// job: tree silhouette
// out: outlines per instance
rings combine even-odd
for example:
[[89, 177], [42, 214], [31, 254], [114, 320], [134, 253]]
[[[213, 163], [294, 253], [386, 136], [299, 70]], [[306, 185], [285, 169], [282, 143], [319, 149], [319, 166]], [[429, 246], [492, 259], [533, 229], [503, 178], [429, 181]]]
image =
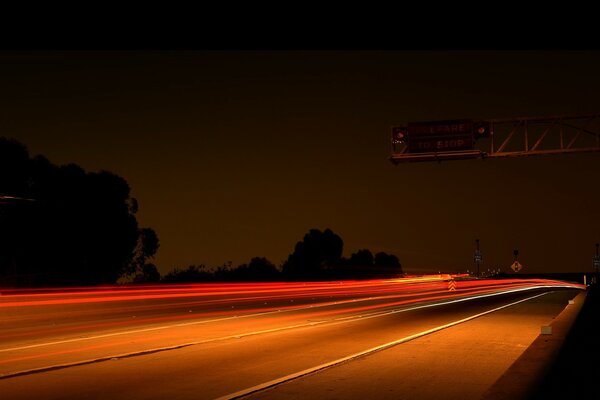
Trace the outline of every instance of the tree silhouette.
[[379, 252], [375, 255], [374, 262], [376, 266], [389, 267], [397, 267], [401, 269], [401, 265], [398, 258], [394, 255], [391, 255], [383, 252]]
[[[155, 234], [154, 253], [149, 231], [139, 228], [135, 215], [137, 211], [137, 201], [130, 197], [130, 188], [125, 179], [109, 171], [87, 172], [74, 163], [56, 167], [43, 156], [30, 157], [25, 146], [11, 139], [0, 138], [0, 195], [15, 196], [32, 199], [31, 203], [10, 209], [2, 204], [3, 225], [11, 234], [0, 234], [0, 245], [2, 252], [0, 259], [0, 283], [20, 285], [71, 285], [115, 283], [120, 276], [142, 268], [137, 262], [152, 257], [159, 245]], [[135, 252], [141, 239], [140, 251]]]
[[27, 193], [27, 188], [29, 169], [29, 155], [26, 147], [21, 143], [13, 139], [0, 137], [0, 195], [7, 195], [20, 197], [24, 197]]
[[[160, 275], [155, 265], [147, 262], [147, 260], [153, 258], [160, 246], [158, 237], [153, 229], [149, 228], [143, 228], [139, 230], [136, 248], [134, 254], [135, 254], [132, 261], [124, 271], [124, 275], [135, 275], [134, 282], [154, 282], [160, 280]], [[137, 202], [133, 205], [137, 207]], [[158, 273], [158, 279], [156, 276]]]
[[350, 265], [363, 266], [372, 266], [374, 263], [374, 259], [373, 255], [371, 251], [367, 249], [362, 249], [357, 252], [352, 254], [348, 262]]
[[184, 269], [175, 268], [168, 273], [162, 278], [162, 282], [171, 283], [199, 282], [206, 282], [214, 280], [214, 274], [208, 271], [205, 265], [202, 264], [198, 265], [191, 265]]
[[273, 264], [267, 259], [263, 257], [253, 257], [249, 264], [242, 264], [232, 271], [232, 279], [244, 281], [274, 281], [280, 279], [280, 272], [274, 264]]
[[341, 257], [343, 249], [343, 242], [340, 236], [334, 233], [331, 229], [328, 228], [323, 232], [318, 229], [312, 229], [304, 236], [303, 240], [296, 244], [294, 251], [283, 265], [283, 274], [287, 279], [296, 280], [316, 280], [326, 278], [329, 270], [333, 268], [339, 261]]
[[133, 281], [135, 283], [156, 283], [160, 282], [161, 276], [156, 266], [152, 263], [145, 263], [142, 267], [140, 271], [134, 276]]
[[403, 273], [397, 256], [387, 254], [382, 252], [378, 253], [374, 257], [371, 251], [367, 249], [362, 249], [351, 255], [350, 259], [346, 259], [342, 258], [332, 271], [331, 278], [340, 279], [371, 279], [397, 277], [403, 275]]
[[403, 275], [403, 271], [399, 259], [395, 255], [389, 254], [383, 252], [379, 252], [375, 254], [374, 261], [375, 269], [380, 275], [387, 276], [398, 276]]
[[236, 281], [305, 280], [356, 278], [402, 274], [398, 257], [381, 252], [374, 256], [369, 249], [362, 249], [351, 255], [350, 259], [342, 258], [343, 240], [330, 229], [312, 229], [297, 243], [280, 270], [264, 257], [254, 257], [247, 263], [233, 269], [230, 263], [209, 271], [204, 265], [192, 265], [183, 270], [175, 269], [161, 279], [157, 267], [151, 262], [160, 245], [157, 234], [152, 228], [140, 228], [135, 216], [139, 207], [138, 201], [130, 196], [130, 187], [125, 179], [109, 171], [87, 172], [75, 163], [57, 166], [41, 155], [30, 158], [26, 146], [14, 140], [0, 137], [0, 224], [0, 285], [81, 285], [113, 283], [123, 277], [132, 278], [134, 282]]

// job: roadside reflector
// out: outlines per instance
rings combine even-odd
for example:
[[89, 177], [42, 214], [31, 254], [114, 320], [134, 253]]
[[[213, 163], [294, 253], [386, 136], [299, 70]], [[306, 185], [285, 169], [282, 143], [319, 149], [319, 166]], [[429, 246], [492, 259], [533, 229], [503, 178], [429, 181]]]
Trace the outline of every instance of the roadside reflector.
[[550, 326], [542, 326], [541, 329], [541, 334], [544, 335], [551, 335], [552, 333], [552, 327]]

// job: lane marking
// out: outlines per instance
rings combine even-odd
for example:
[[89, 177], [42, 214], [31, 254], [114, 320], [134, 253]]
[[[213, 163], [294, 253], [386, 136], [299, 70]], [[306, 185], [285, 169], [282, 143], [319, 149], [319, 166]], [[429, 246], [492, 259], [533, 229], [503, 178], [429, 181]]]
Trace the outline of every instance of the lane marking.
[[[240, 315], [197, 321], [165, 325], [155, 327], [116, 332], [98, 335], [84, 337], [80, 337], [49, 342], [40, 343], [29, 345], [0, 349], [0, 353], [54, 345], [89, 340], [111, 337], [130, 334], [147, 332], [166, 329], [218, 322], [243, 318], [249, 318], [259, 316], [265, 316], [273, 314], [300, 311], [312, 308], [321, 308], [335, 305], [370, 301], [389, 298], [387, 294], [386, 296], [372, 296], [355, 299], [334, 301], [318, 304], [310, 304], [293, 308]], [[403, 297], [402, 294], [396, 297]]]
[[278, 310], [242, 315], [205, 320], [159, 326], [155, 327], [132, 330], [85, 337], [81, 337], [50, 342], [41, 343], [29, 345], [10, 348], [0, 349], [0, 353], [3, 352], [21, 350], [67, 343], [104, 338], [116, 336], [160, 330], [171, 328], [181, 327], [219, 322], [236, 319], [254, 317], [287, 312], [300, 311], [307, 309], [314, 308], [326, 307], [334, 305], [375, 300], [379, 298], [368, 297], [370, 298], [355, 299], [343, 301], [332, 302], [316, 305], [308, 305], [304, 307], [299, 307], [282, 310]]
[[433, 328], [387, 343], [326, 363], [275, 379], [264, 383], [229, 394], [217, 398], [214, 400], [229, 400], [238, 399], [260, 391], [262, 391], [299, 378], [360, 358], [395, 346], [430, 334], [474, 319], [500, 310], [550, 293], [546, 292], [483, 312]]
[[[389, 298], [386, 296], [371, 297], [331, 302], [316, 305], [310, 304], [306, 306], [280, 310], [268, 311], [264, 312], [205, 320], [174, 324], [164, 325], [156, 327], [137, 329], [91, 336], [74, 338], [28, 345], [9, 348], [0, 349], [0, 353], [55, 345], [90, 340], [105, 338], [123, 335], [148, 332], [173, 328], [182, 327], [219, 322], [243, 318], [249, 318], [259, 316], [265, 316], [273, 314], [291, 312], [326, 307], [334, 305], [362, 302], [377, 300], [383, 298]], [[444, 305], [459, 301], [465, 301], [493, 295], [499, 295], [524, 290], [528, 290], [551, 287], [557, 286], [534, 286], [532, 287], [518, 288], [507, 291], [495, 292], [488, 295], [470, 296], [467, 295], [459, 299], [440, 303], [434, 303], [430, 306]], [[416, 308], [410, 308], [404, 310], [409, 311]]]
[[[192, 346], [231, 339], [235, 339], [269, 333], [271, 333], [305, 327], [327, 324], [333, 325], [379, 317], [426, 308], [434, 307], [476, 299], [506, 294], [507, 292], [493, 293], [471, 297], [457, 299], [441, 303], [434, 303], [400, 309], [391, 310], [384, 312], [375, 312], [367, 315], [342, 317], [330, 320], [317, 321], [265, 330], [249, 332], [191, 342], [170, 346], [156, 348], [121, 354], [105, 356], [96, 358], [68, 363], [60, 364], [7, 373], [0, 373], [0, 379], [4, 379], [19, 376], [78, 366], [120, 358], [127, 358], [171, 350], [179, 349]], [[553, 292], [546, 292], [541, 294], [503, 306], [491, 311], [486, 312], [480, 315], [490, 312]], [[535, 289], [535, 287], [531, 288], [518, 288], [511, 292], [516, 292]], [[477, 316], [468, 318], [476, 318]]]
[[290, 326], [260, 331], [251, 332], [243, 334], [236, 334], [217, 338], [213, 338], [204, 340], [175, 345], [166, 347], [162, 347], [127, 353], [106, 356], [85, 360], [36, 368], [8, 373], [0, 373], [0, 380], [13, 377], [49, 371], [88, 364], [117, 359], [127, 358], [183, 348], [201, 344], [232, 339], [238, 339], [244, 337], [269, 333], [295, 328], [311, 326], [324, 323], [329, 321], [324, 321], [320, 322], [312, 322], [304, 324]]

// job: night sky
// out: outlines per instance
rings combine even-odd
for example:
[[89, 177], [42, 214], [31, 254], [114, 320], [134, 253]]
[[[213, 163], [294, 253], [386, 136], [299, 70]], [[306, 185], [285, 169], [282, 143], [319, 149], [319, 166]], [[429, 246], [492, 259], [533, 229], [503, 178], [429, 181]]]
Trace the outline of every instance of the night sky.
[[174, 267], [184, 268], [191, 264], [219, 266], [230, 261], [236, 266], [258, 255], [280, 265], [310, 228], [331, 229], [344, 240], [344, 257], [364, 248], [396, 254], [406, 273], [472, 271], [475, 239], [479, 237], [484, 260], [482, 268], [509, 270], [516, 247], [524, 272], [569, 272], [592, 271], [592, 257], [600, 237], [600, 153], [392, 165], [390, 158], [390, 127], [412, 121], [471, 118], [481, 119], [600, 113], [600, 51], [152, 51], [132, 51], [0, 51], [0, 135], [16, 139], [27, 146], [31, 155], [42, 154], [55, 164], [77, 163], [88, 171], [109, 170], [126, 179], [139, 203], [138, 222], [157, 231], [161, 244], [155, 262], [163, 275]]

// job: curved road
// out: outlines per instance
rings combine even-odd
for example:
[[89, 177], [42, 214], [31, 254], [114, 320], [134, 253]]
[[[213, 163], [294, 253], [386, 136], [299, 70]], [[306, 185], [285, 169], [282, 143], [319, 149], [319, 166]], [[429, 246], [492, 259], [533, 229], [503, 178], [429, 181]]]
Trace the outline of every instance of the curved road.
[[472, 280], [445, 275], [391, 280], [307, 283], [222, 284], [132, 287], [77, 288], [51, 291], [0, 291], [0, 394], [7, 399], [133, 399], [328, 398], [479, 398], [539, 334], [540, 326], [549, 323], [584, 286], [549, 280]]

